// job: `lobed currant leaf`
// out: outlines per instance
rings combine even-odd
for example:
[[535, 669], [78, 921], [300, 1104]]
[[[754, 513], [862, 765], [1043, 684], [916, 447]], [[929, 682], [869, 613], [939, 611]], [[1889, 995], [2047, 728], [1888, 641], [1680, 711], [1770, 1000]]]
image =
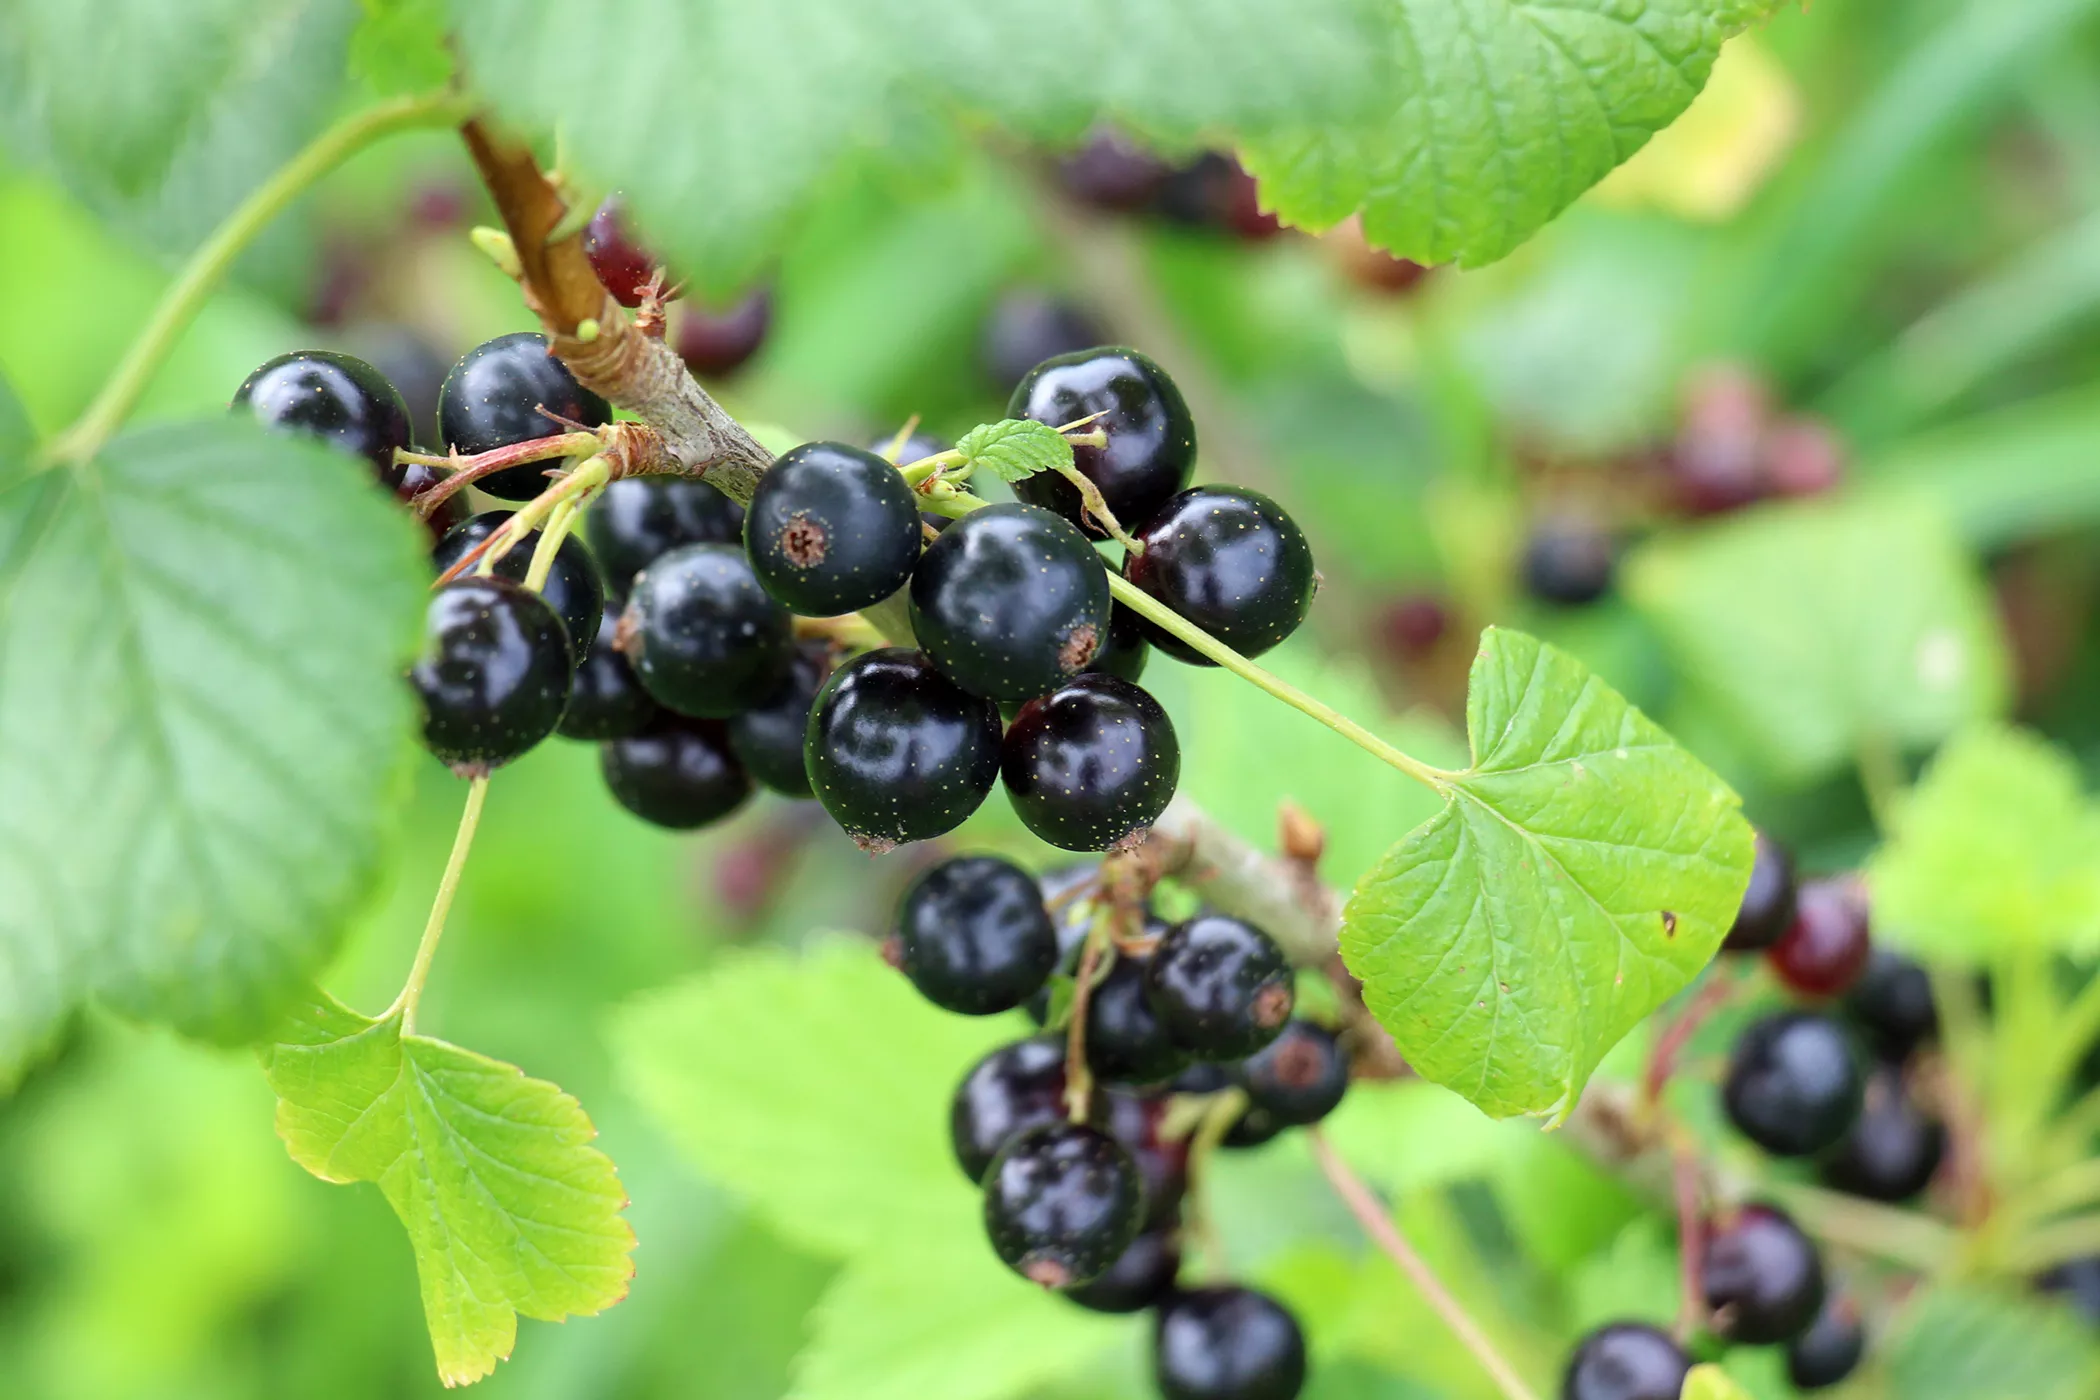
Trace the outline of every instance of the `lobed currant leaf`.
[[2028, 731], [1988, 724], [1967, 730], [1947, 743], [1895, 815], [1892, 835], [1870, 866], [1877, 932], [1925, 956], [1978, 964], [2016, 947], [2086, 954], [2100, 941], [2100, 811], [2082, 789], [2078, 766], [2068, 754]]
[[517, 1315], [550, 1321], [602, 1311], [627, 1295], [635, 1237], [621, 1214], [627, 1203], [612, 1161], [590, 1144], [596, 1131], [574, 1098], [512, 1066], [432, 1038], [404, 1033], [399, 1012], [374, 1021], [318, 992], [290, 1015], [261, 1053], [266, 1078], [279, 1096], [276, 1127], [293, 1159], [325, 1182], [376, 1182], [406, 1228], [414, 1253], [439, 1375], [450, 1386], [487, 1376], [515, 1345]]
[[1050, 425], [1026, 419], [1009, 419], [973, 428], [958, 441], [957, 449], [963, 456], [965, 465], [988, 472], [1008, 484], [1039, 473], [1073, 466], [1074, 452], [1066, 438]]
[[1637, 1023], [1687, 984], [1716, 952], [1740, 903], [1752, 864], [1752, 833], [1732, 789], [1573, 657], [1523, 633], [1490, 628], [1471, 669], [1468, 709], [1472, 764], [1447, 778], [1443, 811], [1400, 841], [1362, 878], [1345, 908], [1340, 949], [1364, 987], [1366, 1003], [1417, 1072], [1458, 1092], [1490, 1115], [1540, 1114], [1564, 1120], [1602, 1057]]

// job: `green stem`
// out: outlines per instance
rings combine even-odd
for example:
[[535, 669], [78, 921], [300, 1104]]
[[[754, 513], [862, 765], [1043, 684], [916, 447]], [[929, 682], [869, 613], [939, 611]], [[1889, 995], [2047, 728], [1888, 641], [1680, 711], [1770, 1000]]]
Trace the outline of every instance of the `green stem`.
[[463, 872], [472, 847], [485, 802], [489, 779], [485, 775], [471, 780], [454, 842], [405, 985], [386, 1015], [401, 1014], [403, 1035], [413, 1033], [417, 1008]]
[[1765, 1188], [1814, 1237], [1932, 1274], [1951, 1261], [1960, 1242], [1958, 1233], [1939, 1221], [1915, 1212], [1894, 1209], [1816, 1187], [1771, 1180]]
[[1418, 761], [1330, 707], [1260, 667], [1177, 614], [1114, 572], [1108, 574], [1112, 596], [1218, 665], [1337, 732], [1366, 751], [1441, 794], [1448, 790], [1451, 774]]
[[252, 193], [217, 228], [188, 261], [93, 402], [78, 421], [48, 447], [44, 464], [90, 459], [125, 420], [186, 329], [243, 250], [296, 199], [351, 156], [381, 138], [411, 128], [453, 124], [467, 116], [470, 105], [453, 93], [396, 99], [353, 114], [324, 131]]

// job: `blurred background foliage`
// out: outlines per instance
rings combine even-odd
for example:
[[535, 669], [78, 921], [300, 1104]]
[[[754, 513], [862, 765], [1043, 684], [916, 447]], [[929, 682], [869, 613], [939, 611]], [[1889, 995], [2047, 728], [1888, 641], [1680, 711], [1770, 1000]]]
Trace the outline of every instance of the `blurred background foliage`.
[[[1480, 625], [1508, 621], [1571, 648], [1716, 764], [1813, 871], [1849, 867], [1875, 840], [1855, 754], [1914, 760], [1968, 718], [2013, 712], [2090, 765], [2100, 754], [2100, 555], [2100, 6], [2083, 0], [1823, 0], [1733, 43], [1693, 112], [1570, 213], [1504, 263], [1373, 289], [1346, 235], [1243, 240], [1151, 219], [1100, 219], [1060, 202], [1034, 155], [959, 144], [930, 170], [863, 169], [829, 188], [776, 251], [772, 334], [751, 364], [716, 387], [735, 412], [812, 437], [868, 438], [917, 415], [946, 436], [1000, 415], [1005, 389], [985, 368], [987, 318], [1018, 292], [1051, 296], [1162, 359], [1191, 391], [1208, 473], [1274, 491], [1307, 526], [1327, 580], [1311, 628], [1277, 667], [1436, 762], [1459, 759], [1464, 670]], [[502, 775], [423, 1016], [438, 1033], [559, 1082], [590, 1109], [633, 1197], [638, 1272], [632, 1298], [602, 1318], [527, 1327], [488, 1396], [773, 1398], [877, 1393], [839, 1372], [855, 1340], [796, 1358], [882, 1280], [735, 1172], [709, 1174], [626, 1035], [677, 1004], [636, 998], [713, 967], [750, 978], [760, 947], [801, 947], [816, 930], [877, 931], [923, 852], [871, 864], [810, 813], [769, 798], [703, 839], [668, 837], [616, 809], [581, 746], [549, 744]], [[285, 1159], [254, 1063], [91, 1015], [0, 1112], [0, 1392], [30, 1400], [209, 1400], [422, 1394], [436, 1390], [408, 1250], [376, 1190], [326, 1187]], [[211, 413], [262, 358], [317, 342], [371, 357], [428, 413], [444, 368], [480, 338], [531, 324], [512, 288], [463, 237], [487, 215], [455, 140], [428, 135], [362, 155], [251, 254], [150, 391], [148, 414]], [[1563, 1145], [1405, 1084], [1358, 1094], [1335, 1130], [1524, 1366], [1548, 1375], [1579, 1326], [1673, 1310], [1672, 1232]], [[45, 432], [79, 412], [222, 195], [208, 170], [173, 172], [146, 216], [112, 219], [7, 156], [0, 137], [0, 367]], [[1237, 1155], [1219, 1180], [1233, 1260], [1301, 1306], [1316, 1347], [1313, 1400], [1426, 1400], [1482, 1393], [1470, 1365], [1320, 1190], [1300, 1146]], [[1183, 732], [1190, 795], [1262, 842], [1287, 798], [1327, 825], [1329, 877], [1347, 883], [1426, 809], [1426, 796], [1225, 676], [1158, 666], [1150, 676]], [[2046, 1305], [1948, 1292], [1902, 1324], [1868, 1393], [1917, 1399], [2090, 1394], [2091, 1341]], [[385, 887], [328, 980], [352, 1004], [384, 1005], [407, 962], [457, 814], [458, 785], [421, 763]], [[1732, 403], [1757, 405], [1756, 451], [1842, 476], [1837, 497], [1694, 519], [1674, 492]], [[1528, 537], [1572, 520], [1624, 546], [1617, 588], [1589, 607], [1555, 607], [1526, 594], [1517, 561]], [[1142, 1395], [1135, 1325], [1088, 1322], [1088, 1363], [1063, 1378], [946, 1375], [916, 1393], [946, 1397]], [[690, 1049], [731, 1078], [743, 1056], [814, 1056], [794, 1024]], [[841, 1061], [883, 1055], [894, 1026], [877, 1017], [810, 1035]], [[961, 836], [1040, 860], [997, 799]], [[896, 1119], [895, 1131], [933, 1138], [955, 1060]], [[1730, 1363], [1759, 1400], [1793, 1394], [1768, 1356]], [[1964, 1366], [2002, 1352], [2054, 1370], [2014, 1383]], [[153, 113], [120, 113], [152, 171]], [[1704, 1067], [1735, 1023], [1723, 1019], [1694, 1045]], [[344, 37], [300, 31], [291, 50]]]

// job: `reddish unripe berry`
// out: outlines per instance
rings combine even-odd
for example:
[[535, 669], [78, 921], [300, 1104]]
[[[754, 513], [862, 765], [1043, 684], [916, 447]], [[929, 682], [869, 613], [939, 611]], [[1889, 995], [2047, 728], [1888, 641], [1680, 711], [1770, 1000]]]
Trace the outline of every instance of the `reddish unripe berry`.
[[743, 366], [765, 343], [772, 315], [771, 292], [761, 287], [726, 309], [715, 310], [688, 303], [679, 322], [675, 347], [692, 373], [705, 376], [727, 376]]
[[[621, 198], [616, 194], [607, 198], [595, 213], [584, 234], [584, 250], [600, 281], [622, 306], [638, 307], [660, 264], [653, 254], [635, 239], [625, 219]], [[659, 288], [663, 300], [673, 299], [668, 287], [671, 281], [667, 274]]]
[[1863, 892], [1850, 880], [1812, 880], [1799, 887], [1795, 919], [1786, 933], [1765, 954], [1776, 974], [1789, 987], [1806, 996], [1825, 998], [1841, 995], [1860, 977], [1871, 952], [1868, 910]]

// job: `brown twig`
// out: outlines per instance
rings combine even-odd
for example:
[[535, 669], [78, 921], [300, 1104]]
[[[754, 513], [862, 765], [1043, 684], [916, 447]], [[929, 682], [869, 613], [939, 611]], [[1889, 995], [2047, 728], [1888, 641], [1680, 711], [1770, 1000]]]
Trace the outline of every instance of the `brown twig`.
[[1688, 1144], [1680, 1142], [1672, 1146], [1672, 1175], [1676, 1211], [1679, 1227], [1679, 1264], [1680, 1308], [1674, 1331], [1679, 1343], [1688, 1342], [1704, 1324], [1708, 1315], [1703, 1278], [1704, 1233], [1703, 1182], [1697, 1157]]
[[1711, 1015], [1731, 1000], [1737, 988], [1736, 980], [1726, 965], [1717, 965], [1708, 973], [1708, 979], [1676, 1018], [1672, 1020], [1658, 1037], [1651, 1053], [1643, 1079], [1642, 1111], [1652, 1114], [1659, 1105], [1683, 1048]]

